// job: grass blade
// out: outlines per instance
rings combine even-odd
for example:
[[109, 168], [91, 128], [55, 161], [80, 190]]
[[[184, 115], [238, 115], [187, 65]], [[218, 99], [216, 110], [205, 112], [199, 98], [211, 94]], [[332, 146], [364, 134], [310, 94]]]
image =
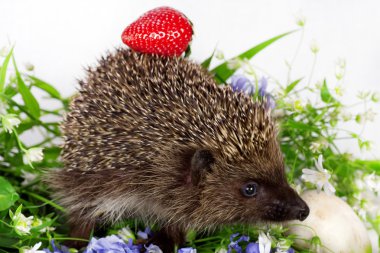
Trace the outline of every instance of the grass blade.
[[[250, 59], [265, 48], [281, 38], [286, 36], [296, 31], [291, 31], [274, 37], [255, 46], [235, 57], [232, 59]], [[210, 71], [215, 74], [216, 80], [219, 83], [225, 83], [228, 78], [234, 74], [237, 69], [229, 69], [227, 65], [228, 65], [228, 61], [226, 61], [213, 69]]]
[[301, 79], [296, 80], [287, 86], [285, 90], [285, 95], [286, 95], [292, 91], [295, 87], [303, 78], [299, 78]]
[[58, 90], [56, 89], [51, 85], [44, 81], [33, 76], [29, 76], [29, 78], [33, 81], [32, 85], [42, 90], [43, 90], [49, 94], [52, 98], [61, 99], [61, 96]]
[[215, 53], [215, 48], [213, 52], [212, 52], [211, 56], [204, 60], [201, 64], [201, 65], [203, 68], [208, 69], [210, 65], [212, 60]]
[[15, 60], [13, 56], [13, 62], [15, 69], [17, 82], [17, 86], [20, 93], [27, 109], [29, 110], [27, 111], [37, 119], [41, 116], [40, 107], [36, 99], [31, 92], [24, 82], [18, 69]]
[[3, 92], [4, 87], [6, 79], [6, 76], [8, 64], [13, 53], [13, 46], [10, 51], [3, 62], [3, 63], [0, 70], [0, 93]]

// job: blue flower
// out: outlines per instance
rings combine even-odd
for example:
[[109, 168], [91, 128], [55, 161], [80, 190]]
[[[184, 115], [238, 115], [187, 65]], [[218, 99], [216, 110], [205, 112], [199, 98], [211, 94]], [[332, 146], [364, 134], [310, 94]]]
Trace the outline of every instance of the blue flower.
[[108, 252], [117, 253], [139, 253], [140, 251], [141, 246], [139, 245], [133, 245], [133, 240], [129, 239], [128, 245], [120, 238], [114, 235], [111, 235], [100, 239], [92, 238], [84, 253], [104, 253]]
[[178, 253], [197, 253], [196, 249], [190, 248], [192, 247], [188, 247], [186, 248], [182, 248], [178, 250]]
[[63, 245], [61, 246], [56, 246], [53, 239], [52, 241], [51, 239], [51, 245], [53, 249], [53, 251], [50, 251], [50, 250], [46, 248], [47, 249], [42, 249], [47, 253], [69, 253], [69, 248]]
[[240, 235], [237, 233], [230, 236], [230, 244], [228, 245], [228, 249], [227, 253], [231, 253], [233, 249], [234, 250], [238, 253], [242, 253], [242, 249], [240, 245], [239, 246], [239, 242], [244, 241], [248, 242], [249, 240], [249, 236], [241, 236], [238, 240], [234, 241], [234, 238]]
[[260, 83], [259, 86], [259, 96], [264, 97], [267, 93], [266, 91], [268, 83], [266, 78], [262, 77], [259, 82]]
[[163, 253], [161, 249], [157, 246], [153, 244], [150, 244], [149, 247], [146, 247], [146, 253]]
[[[242, 92], [250, 96], [254, 94], [255, 92], [255, 84], [250, 80], [244, 76], [242, 75], [235, 75], [231, 77], [231, 81], [230, 86], [231, 86], [233, 91], [238, 92]], [[259, 84], [258, 95], [266, 100], [266, 108], [270, 108], [273, 109], [276, 105], [274, 100], [271, 94], [266, 91], [267, 90], [268, 82], [267, 78], [263, 77], [259, 80]]]
[[246, 251], [244, 252], [249, 253], [260, 253], [259, 248], [259, 244], [257, 243], [249, 243], [246, 248]]
[[144, 232], [140, 231], [140, 229], [137, 233], [137, 236], [142, 239], [148, 239], [148, 237], [152, 236], [152, 233], [150, 228], [148, 227], [146, 227]]
[[249, 79], [242, 75], [235, 75], [231, 77], [231, 81], [230, 86], [231, 86], [233, 91], [239, 91], [243, 92], [248, 95], [252, 95], [255, 91], [255, 86]]

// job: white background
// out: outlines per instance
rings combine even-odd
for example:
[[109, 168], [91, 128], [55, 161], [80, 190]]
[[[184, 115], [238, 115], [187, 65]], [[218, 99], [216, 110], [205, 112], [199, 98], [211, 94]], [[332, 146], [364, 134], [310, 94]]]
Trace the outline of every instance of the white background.
[[[185, 13], [194, 23], [195, 34], [192, 45], [193, 59], [200, 61], [208, 57], [216, 46], [229, 58], [271, 37], [296, 28], [295, 16], [301, 14], [307, 18], [304, 40], [292, 73], [293, 79], [305, 76], [310, 72], [313, 58], [309, 47], [312, 40], [316, 40], [320, 48], [316, 69], [313, 76], [312, 84], [326, 76], [332, 88], [335, 83], [334, 75], [337, 58], [346, 58], [347, 70], [344, 86], [345, 90], [344, 101], [352, 104], [359, 90], [371, 90], [380, 91], [380, 0], [320, 0], [212, 1], [199, 0], [165, 1], [152, 0], [148, 1], [96, 1], [92, 0], [80, 1], [69, 0], [63, 1], [39, 0], [0, 0], [0, 47], [14, 43], [16, 58], [19, 63], [31, 62], [36, 66], [35, 75], [55, 85], [65, 95], [72, 95], [77, 85], [76, 79], [82, 77], [84, 66], [95, 63], [96, 59], [106, 51], [122, 44], [120, 36], [123, 29], [145, 11], [158, 6], [166, 5], [174, 7]], [[284, 83], [287, 76], [286, 60], [291, 61], [301, 34], [295, 33], [271, 46], [254, 58], [253, 64], [262, 68]], [[341, 150], [353, 152], [359, 158], [380, 158], [380, 116], [375, 122], [367, 125], [364, 132], [364, 137], [374, 141], [374, 148], [369, 152], [360, 152], [356, 147], [356, 142], [344, 141], [340, 142]], [[347, 128], [360, 131], [360, 126], [351, 123]], [[373, 111], [380, 112], [378, 103]]]

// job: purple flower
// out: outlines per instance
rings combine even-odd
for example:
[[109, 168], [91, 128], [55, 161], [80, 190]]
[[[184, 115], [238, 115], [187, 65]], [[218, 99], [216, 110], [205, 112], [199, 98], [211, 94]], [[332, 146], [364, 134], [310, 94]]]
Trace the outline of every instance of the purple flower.
[[252, 95], [255, 91], [255, 86], [249, 79], [242, 75], [235, 75], [231, 77], [231, 81], [230, 85], [235, 92], [238, 91], [242, 92], [248, 95]]
[[190, 248], [192, 247], [188, 247], [186, 248], [182, 248], [178, 250], [178, 253], [197, 253], [196, 249]]
[[268, 83], [266, 78], [262, 77], [259, 82], [260, 83], [259, 86], [259, 96], [264, 97], [267, 93], [266, 91]]
[[69, 253], [69, 248], [63, 245], [61, 246], [56, 246], [53, 239], [52, 241], [51, 239], [51, 244], [53, 251], [50, 251], [50, 250], [46, 248], [47, 249], [42, 249], [47, 253]]
[[145, 232], [140, 231], [140, 229], [137, 233], [137, 236], [142, 239], [148, 239], [148, 237], [152, 236], [152, 233], [150, 228], [148, 227], [146, 227], [144, 231]]
[[246, 251], [244, 252], [249, 253], [260, 253], [259, 248], [259, 244], [257, 243], [249, 243], [246, 248]]
[[241, 236], [238, 240], [234, 241], [234, 238], [240, 235], [237, 233], [230, 236], [230, 244], [228, 245], [228, 249], [227, 253], [231, 253], [233, 249], [234, 250], [238, 253], [242, 253], [242, 249], [240, 245], [239, 246], [239, 242], [244, 241], [248, 242], [249, 240], [249, 236]]
[[113, 235], [99, 239], [93, 238], [92, 238], [84, 253], [104, 253], [108, 252], [119, 253], [139, 253], [140, 251], [141, 246], [135, 245], [133, 245], [133, 240], [129, 238], [129, 241], [127, 245], [122, 239], [117, 236]]
[[161, 249], [157, 246], [153, 244], [150, 244], [149, 247], [146, 247], [146, 253], [163, 253]]

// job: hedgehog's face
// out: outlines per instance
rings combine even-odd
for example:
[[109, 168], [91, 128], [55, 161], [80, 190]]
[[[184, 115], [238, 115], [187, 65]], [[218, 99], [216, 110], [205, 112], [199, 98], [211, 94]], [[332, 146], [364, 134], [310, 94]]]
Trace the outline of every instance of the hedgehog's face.
[[[234, 164], [227, 164], [219, 159], [210, 152], [204, 150], [193, 157], [192, 168], [198, 168], [191, 171], [198, 176], [193, 176], [202, 186], [201, 210], [206, 213], [200, 215], [207, 216], [209, 221], [215, 223], [233, 223], [237, 222], [250, 223], [261, 221], [284, 221], [297, 219], [302, 221], [308, 216], [309, 212], [308, 206], [288, 184], [286, 180], [283, 163], [281, 159], [277, 159], [273, 156], [261, 157], [259, 161], [245, 161]], [[194, 172], [203, 170], [200, 168], [208, 168], [204, 174]]]

